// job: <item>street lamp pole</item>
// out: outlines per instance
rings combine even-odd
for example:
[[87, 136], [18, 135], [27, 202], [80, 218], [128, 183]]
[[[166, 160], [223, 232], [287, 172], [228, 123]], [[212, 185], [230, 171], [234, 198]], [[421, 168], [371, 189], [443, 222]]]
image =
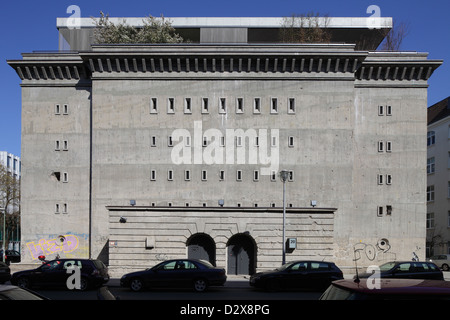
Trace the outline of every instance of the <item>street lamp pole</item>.
[[288, 177], [289, 173], [287, 170], [281, 170], [280, 175], [280, 177], [283, 183], [283, 217], [282, 238], [282, 264], [283, 266], [286, 262], [286, 256], [285, 231], [286, 211], [286, 194], [285, 196], [286, 190], [286, 181]]
[[3, 208], [0, 209], [1, 210], [3, 211], [3, 223], [2, 240], [2, 259], [5, 264], [5, 260], [6, 250], [5, 246], [6, 236], [5, 238], [6, 232], [6, 210]]

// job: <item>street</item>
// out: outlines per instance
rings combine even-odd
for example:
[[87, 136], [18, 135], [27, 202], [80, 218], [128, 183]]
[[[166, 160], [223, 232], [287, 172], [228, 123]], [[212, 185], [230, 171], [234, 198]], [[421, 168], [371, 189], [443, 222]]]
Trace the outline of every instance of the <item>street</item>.
[[[258, 301], [281, 300], [285, 301], [292, 300], [317, 300], [322, 293], [311, 291], [291, 291], [269, 292], [255, 289], [250, 287], [247, 279], [229, 279], [224, 287], [210, 287], [206, 292], [198, 293], [188, 289], [162, 289], [146, 290], [142, 292], [134, 292], [127, 288], [120, 288], [117, 278], [109, 281], [106, 286], [109, 291], [120, 300], [145, 300], [152, 301], [179, 300], [192, 301], [197, 300], [246, 301], [253, 300]], [[50, 289], [42, 289], [36, 288], [35, 291], [52, 300], [98, 300], [98, 290], [91, 290], [83, 292], [72, 290]]]

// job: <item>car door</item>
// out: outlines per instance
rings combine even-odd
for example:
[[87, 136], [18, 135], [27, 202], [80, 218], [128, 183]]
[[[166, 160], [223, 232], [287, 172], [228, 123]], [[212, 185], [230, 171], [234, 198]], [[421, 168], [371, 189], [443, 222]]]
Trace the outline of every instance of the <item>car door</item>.
[[61, 260], [57, 260], [49, 262], [43, 265], [34, 272], [32, 280], [34, 284], [41, 286], [50, 287], [59, 286], [65, 281], [62, 281], [63, 275], [64, 277], [65, 270], [63, 270], [63, 264]]
[[287, 288], [302, 288], [308, 285], [309, 282], [308, 277], [309, 270], [308, 262], [297, 262], [284, 272], [280, 279], [282, 287]]
[[171, 261], [168, 261], [162, 264], [156, 269], [152, 270], [154, 271], [154, 275], [153, 276], [150, 280], [150, 286], [161, 287], [172, 287], [174, 284], [175, 274], [175, 270], [177, 263], [176, 259]]
[[197, 277], [202, 275], [199, 274], [199, 270], [195, 264], [188, 260], [179, 260], [174, 271], [174, 285], [177, 286], [187, 287], [191, 287], [193, 283], [193, 280]]

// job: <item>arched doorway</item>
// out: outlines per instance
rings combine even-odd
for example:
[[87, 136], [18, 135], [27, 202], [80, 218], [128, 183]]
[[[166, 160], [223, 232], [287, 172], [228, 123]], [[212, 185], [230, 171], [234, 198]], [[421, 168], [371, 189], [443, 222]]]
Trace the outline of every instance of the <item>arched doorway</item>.
[[227, 252], [228, 256], [227, 267], [227, 274], [245, 274], [250, 275], [255, 273], [256, 269], [256, 244], [253, 238], [249, 235], [244, 233], [240, 233], [232, 236], [229, 240], [227, 244]]
[[193, 259], [200, 259], [208, 261], [216, 267], [216, 246], [214, 240], [208, 235], [204, 233], [198, 233], [193, 235], [187, 240], [186, 245], [188, 248], [188, 258]]

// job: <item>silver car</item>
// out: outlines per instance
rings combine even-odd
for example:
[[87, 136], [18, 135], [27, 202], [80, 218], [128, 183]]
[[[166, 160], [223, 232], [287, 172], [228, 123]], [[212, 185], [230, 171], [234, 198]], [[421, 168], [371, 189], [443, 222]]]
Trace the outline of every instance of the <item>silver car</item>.
[[450, 262], [450, 254], [441, 254], [437, 255], [434, 255], [428, 260], [434, 263], [440, 268], [444, 271], [448, 271], [449, 270]]

